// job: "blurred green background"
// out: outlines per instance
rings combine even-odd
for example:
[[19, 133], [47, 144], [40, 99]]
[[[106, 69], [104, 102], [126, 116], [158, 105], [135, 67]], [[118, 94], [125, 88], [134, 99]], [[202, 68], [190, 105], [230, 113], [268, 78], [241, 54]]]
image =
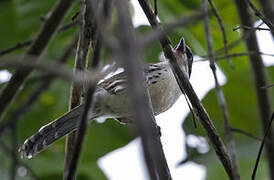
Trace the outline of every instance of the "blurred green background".
[[[232, 126], [251, 133], [256, 136], [261, 137], [260, 125], [255, 92], [253, 84], [252, 74], [247, 57], [240, 57], [231, 59], [236, 68], [232, 69], [224, 59], [217, 63], [227, 77], [227, 82], [223, 88], [227, 101], [230, 119]], [[56, 2], [55, 0], [40, 1], [34, 0], [1, 0], [0, 5], [0, 51], [8, 48], [20, 42], [34, 38], [43, 23], [39, 18], [46, 16]], [[78, 172], [80, 180], [90, 179], [97, 180], [107, 179], [104, 174], [97, 165], [97, 159], [114, 150], [127, 144], [136, 136], [129, 127], [110, 120], [102, 123], [93, 122], [89, 127]], [[57, 79], [39, 100], [23, 118], [18, 125], [18, 145], [22, 144], [24, 140], [35, 132], [43, 125], [63, 114], [68, 108], [70, 84], [60, 79]], [[64, 156], [64, 138], [33, 159], [24, 161], [35, 173], [39, 179], [62, 179]], [[246, 136], [235, 134], [237, 156], [241, 178], [249, 180], [254, 165], [260, 142]], [[158, 0], [159, 17], [163, 23], [172, 22], [181, 17], [187, 16], [200, 10], [200, 0], [185, 1], [181, 0]], [[202, 20], [178, 29], [170, 35], [173, 45], [183, 36], [195, 55], [204, 56], [207, 52]], [[229, 44], [241, 37], [241, 33], [232, 31], [239, 23], [234, 3], [228, 0], [219, 0], [214, 2], [224, 23]], [[228, 179], [221, 164], [212, 149], [206, 154], [200, 154], [194, 149], [188, 146], [188, 152], [192, 154], [192, 160], [207, 166], [207, 179]], [[50, 43], [42, 59], [46, 61], [55, 61], [61, 56], [61, 52], [69, 45], [79, 27], [75, 26], [67, 31], [57, 34]], [[223, 138], [223, 121], [220, 109], [218, 105], [215, 90], [211, 90], [202, 101], [218, 130]], [[23, 103], [39, 84], [38, 82], [26, 84], [23, 90], [14, 102], [3, 121], [7, 120], [15, 109]], [[9, 179], [10, 168], [12, 156], [8, 154], [0, 147], [0, 179]], [[210, 20], [210, 27], [213, 37], [215, 51], [223, 47], [222, 35], [215, 17], [211, 15]], [[186, 135], [190, 134], [206, 136], [200, 123], [197, 129], [194, 129], [190, 115], [183, 125]], [[161, 50], [157, 42], [145, 51], [144, 59], [150, 62], [156, 61]], [[263, 158], [257, 174], [257, 179], [268, 179], [267, 165]], [[74, 15], [79, 9], [79, 1], [66, 17], [64, 24], [69, 23]], [[150, 31], [150, 26], [140, 26], [135, 28], [139, 37]], [[243, 42], [228, 51], [232, 53], [246, 52]], [[12, 132], [8, 131], [1, 135], [2, 140], [10, 146], [10, 136]], [[25, 48], [4, 56], [5, 58], [23, 55]], [[269, 80], [272, 82], [274, 77], [273, 67], [268, 67]], [[74, 54], [66, 66], [73, 67]], [[30, 179], [29, 175], [23, 177], [18, 175], [18, 179]], [[40, 72], [34, 72], [31, 76], [36, 76]], [[1, 90], [5, 84], [1, 84]], [[14, 69], [9, 69], [11, 73]], [[115, 17], [112, 22], [115, 23]]]

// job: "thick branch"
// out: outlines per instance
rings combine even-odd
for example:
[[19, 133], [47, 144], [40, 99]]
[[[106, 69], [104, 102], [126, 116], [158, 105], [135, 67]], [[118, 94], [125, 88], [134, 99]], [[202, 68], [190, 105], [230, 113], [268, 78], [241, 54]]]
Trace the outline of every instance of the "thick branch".
[[[267, 88], [260, 88], [267, 85], [268, 83], [264, 65], [261, 56], [258, 54], [253, 54], [250, 58], [251, 67], [253, 71], [254, 78], [254, 82], [256, 90], [257, 97], [260, 115], [260, 118], [263, 130], [263, 134], [266, 134], [267, 129], [269, 120], [271, 115], [271, 109], [272, 109], [270, 100], [271, 100], [270, 95]], [[274, 166], [274, 136], [273, 131], [270, 131], [267, 137], [266, 144], [266, 150], [270, 176], [272, 180], [274, 179], [274, 170], [273, 172]], [[250, 27], [254, 25], [250, 14], [248, 11], [248, 5], [246, 1], [240, 0], [235, 0], [238, 10], [240, 17], [241, 25]], [[254, 31], [249, 31], [244, 29], [243, 32], [246, 33], [250, 33], [250, 36], [245, 40], [248, 51], [253, 52], [259, 52], [259, 49], [256, 37]]]
[[135, 35], [133, 26], [130, 17], [128, 2], [127, 0], [115, 0], [118, 14], [119, 30], [120, 50], [118, 55], [118, 59], [120, 59], [121, 63], [124, 67], [128, 78], [129, 90], [130, 99], [132, 103], [133, 112], [141, 138], [143, 147], [144, 154], [146, 162], [150, 177], [152, 180], [156, 180], [158, 175], [160, 180], [170, 180], [171, 176], [168, 167], [164, 154], [161, 143], [156, 122], [153, 114], [151, 102], [149, 96], [148, 91], [145, 87], [145, 78], [143, 73], [141, 61], [141, 57]]
[[[232, 167], [231, 161], [228, 154], [224, 144], [223, 143], [220, 137], [217, 133], [216, 129], [210, 119], [207, 113], [201, 103], [198, 97], [192, 87], [188, 79], [186, 74], [182, 72], [178, 65], [178, 64], [170, 46], [170, 42], [167, 37], [163, 37], [160, 41], [166, 57], [168, 58], [172, 69], [178, 84], [183, 92], [185, 92], [190, 100], [192, 105], [196, 110], [201, 122], [207, 133], [211, 142], [212, 143], [216, 153], [221, 161], [228, 175], [232, 180], [233, 178]], [[153, 13], [153, 12], [148, 3], [147, 0], [139, 0], [139, 2], [148, 19], [150, 23], [155, 28], [158, 24], [157, 20]]]
[[[75, 0], [60, 0], [52, 12], [49, 18], [45, 23], [43, 27], [38, 35], [35, 39], [32, 45], [28, 51], [27, 50], [26, 56], [36, 56], [37, 61], [39, 57], [47, 46], [50, 40], [54, 34], [65, 15], [74, 1]], [[0, 95], [0, 118], [8, 107], [20, 89], [28, 75], [31, 73], [32, 69], [26, 68], [20, 68], [14, 73], [9, 82]]]

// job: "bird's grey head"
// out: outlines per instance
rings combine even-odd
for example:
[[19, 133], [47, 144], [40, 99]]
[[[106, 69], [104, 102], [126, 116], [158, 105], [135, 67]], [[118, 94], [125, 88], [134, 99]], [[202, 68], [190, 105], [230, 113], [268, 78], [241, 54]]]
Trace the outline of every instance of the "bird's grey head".
[[180, 42], [176, 45], [174, 49], [174, 53], [177, 59], [180, 66], [184, 67], [189, 76], [190, 77], [192, 69], [193, 57], [191, 50], [185, 43], [185, 42], [184, 38], [181, 38]]

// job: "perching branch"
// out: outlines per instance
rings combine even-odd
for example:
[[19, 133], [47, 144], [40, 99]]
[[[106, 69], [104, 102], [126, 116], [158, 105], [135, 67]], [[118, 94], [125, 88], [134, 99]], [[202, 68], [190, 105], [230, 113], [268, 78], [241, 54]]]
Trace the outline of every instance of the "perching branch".
[[[217, 94], [218, 102], [221, 109], [224, 121], [224, 130], [227, 141], [228, 147], [228, 151], [230, 155], [231, 159], [232, 167], [233, 179], [238, 180], [240, 179], [240, 177], [237, 166], [236, 151], [235, 143], [233, 137], [233, 135], [230, 128], [229, 117], [227, 106], [224, 94], [220, 85], [218, 79], [216, 72], [215, 60], [214, 53], [212, 36], [211, 35], [209, 25], [209, 20], [208, 16], [205, 16], [204, 21], [204, 26], [208, 50], [210, 65], [214, 78], [215, 82], [215, 87]], [[207, 0], [202, 0], [202, 4], [204, 11], [208, 12]]]
[[[170, 41], [165, 35], [160, 41], [166, 57], [168, 58], [171, 65], [172, 70], [174, 74], [178, 84], [180, 87], [182, 91], [186, 93], [192, 105], [196, 110], [201, 122], [207, 133], [211, 142], [212, 143], [216, 153], [221, 161], [228, 175], [232, 180], [233, 178], [232, 167], [231, 161], [228, 154], [224, 144], [222, 141], [208, 115], [201, 103], [198, 97], [192, 87], [188, 79], [186, 73], [182, 72], [178, 65], [178, 64], [170, 46]], [[156, 17], [155, 17], [151, 8], [149, 5], [147, 0], [139, 0], [139, 2], [148, 19], [150, 23], [154, 28], [158, 26], [158, 23]]]
[[[59, 25], [70, 7], [75, 0], [60, 0], [55, 7], [51, 14], [49, 18], [45, 23], [40, 32], [37, 36], [29, 49], [26, 54], [25, 58], [29, 57], [30, 56], [36, 56], [36, 62], [47, 46], [50, 40], [53, 36]], [[3, 114], [17, 94], [20, 90], [20, 88], [23, 84], [30, 73], [31, 73], [32, 69], [28, 68], [20, 68], [13, 74], [9, 82], [1, 93], [0, 96], [0, 120], [3, 115]]]

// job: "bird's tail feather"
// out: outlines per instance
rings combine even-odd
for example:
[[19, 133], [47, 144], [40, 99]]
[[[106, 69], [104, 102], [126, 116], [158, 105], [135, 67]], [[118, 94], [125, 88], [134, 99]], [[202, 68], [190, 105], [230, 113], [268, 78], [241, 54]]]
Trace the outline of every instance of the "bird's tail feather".
[[84, 105], [80, 105], [56, 120], [40, 128], [38, 132], [37, 132], [26, 140], [19, 150], [20, 153], [22, 158], [26, 158], [30, 159], [36, 155], [40, 152], [44, 150], [50, 145], [57, 140], [76, 129], [77, 129], [79, 123], [78, 122], [83, 111], [84, 107]]

